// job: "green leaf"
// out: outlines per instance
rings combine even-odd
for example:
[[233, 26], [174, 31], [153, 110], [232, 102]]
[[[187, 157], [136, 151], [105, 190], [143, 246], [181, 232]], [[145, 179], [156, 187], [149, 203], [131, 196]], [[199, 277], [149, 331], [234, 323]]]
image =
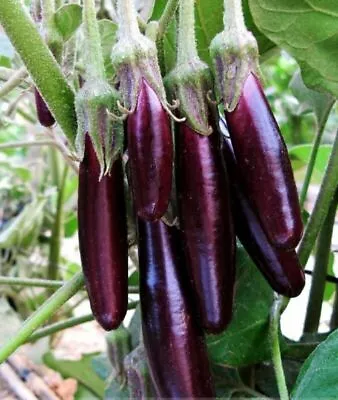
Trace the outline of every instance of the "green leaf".
[[[304, 167], [308, 164], [310, 157], [312, 149], [312, 144], [307, 144], [305, 145], [298, 145], [293, 147], [289, 149], [289, 156], [291, 160], [294, 170]], [[321, 177], [324, 173], [332, 150], [332, 145], [321, 145], [318, 150], [314, 169]]]
[[92, 359], [98, 354], [85, 355], [78, 361], [72, 361], [68, 360], [58, 359], [54, 357], [53, 353], [49, 352], [43, 356], [43, 360], [46, 365], [51, 368], [58, 372], [60, 372], [63, 377], [71, 377], [76, 379], [86, 387], [96, 394], [102, 400], [105, 388], [105, 384], [104, 380], [100, 379], [93, 369], [92, 366]]
[[320, 125], [322, 121], [325, 121], [328, 112], [331, 108], [333, 104], [334, 100], [331, 95], [312, 90], [306, 87], [303, 81], [299, 69], [294, 75], [289, 85], [292, 92], [297, 99], [300, 103], [300, 108], [298, 111], [299, 114], [306, 113], [312, 111], [315, 113], [318, 122]]
[[111, 61], [111, 50], [117, 39], [117, 25], [111, 21], [106, 19], [103, 19], [98, 22], [101, 40], [102, 51], [103, 55], [106, 74], [109, 79], [114, 75], [114, 70]]
[[304, 81], [306, 85], [313, 89], [331, 93], [334, 97], [338, 97], [338, 65], [337, 61], [338, 55], [338, 9], [336, 0], [328, 0], [324, 1], [316, 0], [249, 0], [250, 8], [254, 21], [262, 33], [272, 41], [295, 57], [301, 68]]
[[328, 336], [328, 338], [318, 346], [308, 358], [303, 365], [292, 393], [292, 400], [302, 399], [336, 399], [338, 391], [338, 365], [337, 361], [338, 357], [338, 329]]
[[72, 211], [65, 219], [64, 228], [64, 236], [67, 238], [72, 237], [75, 233], [77, 230], [78, 226], [77, 217], [76, 213]]
[[59, 8], [55, 13], [54, 17], [56, 26], [59, 32], [62, 36], [64, 41], [68, 41], [82, 23], [82, 7], [77, 4], [68, 4]]
[[[215, 35], [223, 30], [223, 0], [213, 0], [211, 3], [210, 0], [200, 0], [195, 2], [196, 30], [196, 36], [199, 54], [204, 61], [210, 64], [209, 46], [211, 41]], [[261, 56], [265, 54], [270, 50], [276, 46], [263, 34], [256, 27], [249, 10], [248, 4], [248, 0], [243, 0], [243, 9], [245, 14], [245, 18], [248, 29], [252, 31], [258, 42], [260, 52]], [[168, 0], [157, 0], [154, 9], [153, 14], [151, 19], [159, 19]], [[170, 37], [167, 42], [171, 42]], [[171, 44], [174, 49], [176, 47]]]
[[208, 337], [208, 344], [209, 354], [212, 361], [218, 364], [233, 366], [242, 366], [247, 365], [268, 359], [270, 355], [268, 332], [269, 324], [269, 314], [273, 299], [273, 292], [265, 280], [242, 247], [237, 249], [237, 270], [236, 289], [233, 318], [229, 326], [222, 334]]

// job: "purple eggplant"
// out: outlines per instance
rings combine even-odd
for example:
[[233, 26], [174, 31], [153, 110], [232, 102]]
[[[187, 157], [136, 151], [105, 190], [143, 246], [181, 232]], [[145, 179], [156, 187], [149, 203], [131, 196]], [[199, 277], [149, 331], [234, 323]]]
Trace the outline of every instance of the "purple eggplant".
[[99, 324], [106, 330], [111, 330], [117, 328], [123, 320], [127, 310], [128, 298], [128, 258], [127, 233], [124, 196], [123, 173], [122, 162], [119, 157], [113, 164], [109, 175], [104, 175], [100, 181], [100, 165], [90, 138], [86, 133], [85, 138], [85, 151], [84, 158], [80, 165], [79, 178], [78, 203], [79, 242], [82, 265], [91, 307], [94, 315]]
[[224, 137], [223, 140], [223, 152], [229, 174], [231, 190], [232, 206], [236, 232], [238, 237], [250, 256], [267, 280], [272, 288], [277, 292], [288, 297], [295, 297], [300, 294], [305, 284], [305, 277], [295, 250], [286, 250], [274, 247], [270, 242], [262, 227], [260, 222], [249, 199], [243, 192], [238, 175], [240, 169], [236, 161], [230, 140]]
[[220, 137], [217, 129], [213, 129], [213, 133], [208, 136], [202, 136], [192, 129], [185, 122], [178, 126], [176, 137], [176, 179], [180, 225], [183, 232], [188, 269], [195, 289], [202, 326], [208, 333], [218, 333], [224, 330], [231, 318], [233, 301], [235, 274], [235, 235], [233, 227], [227, 178], [220, 147]]
[[243, 87], [239, 101], [233, 112], [226, 112], [226, 119], [238, 166], [238, 176], [247, 195], [252, 203], [263, 228], [271, 243], [275, 246], [285, 249], [294, 249], [300, 241], [303, 229], [297, 191], [286, 147], [276, 121], [269, 106], [259, 81], [251, 72]]
[[41, 125], [45, 127], [50, 127], [54, 125], [55, 121], [55, 120], [48, 107], [46, 103], [42, 97], [39, 91], [35, 88], [34, 89], [35, 100], [38, 119]]
[[138, 215], [145, 220], [156, 220], [163, 216], [167, 209], [171, 193], [172, 179], [173, 145], [169, 117], [157, 95], [144, 79], [142, 79], [136, 107], [135, 111], [128, 116], [127, 123], [127, 133], [128, 151], [130, 163], [131, 180], [131, 184], [135, 207]]
[[139, 256], [140, 278], [140, 291], [143, 337], [151, 374], [159, 397], [169, 399], [188, 399], [213, 398], [215, 395], [203, 333], [197, 321], [196, 311], [193, 304], [190, 283], [184, 267], [184, 257], [181, 253], [181, 245], [179, 231], [173, 227], [169, 227], [161, 221], [147, 222], [139, 219]]

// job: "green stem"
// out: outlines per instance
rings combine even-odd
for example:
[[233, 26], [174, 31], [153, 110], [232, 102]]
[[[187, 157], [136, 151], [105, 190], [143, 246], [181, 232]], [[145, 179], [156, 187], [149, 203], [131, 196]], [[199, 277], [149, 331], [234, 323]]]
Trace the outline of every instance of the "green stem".
[[33, 141], [29, 140], [31, 141], [19, 141], [3, 143], [0, 144], [0, 150], [4, 150], [16, 148], [21, 147], [26, 147], [45, 146], [56, 146], [56, 143], [52, 140], [41, 140]]
[[138, 19], [136, 9], [133, 0], [118, 0], [117, 5], [118, 10], [119, 28], [119, 37], [137, 37], [141, 34], [138, 23]]
[[338, 325], [338, 284], [336, 285], [335, 286], [335, 291], [334, 302], [331, 316], [330, 321], [330, 330], [334, 330], [337, 329]]
[[326, 111], [323, 116], [320, 122], [319, 120], [317, 132], [313, 145], [306, 173], [300, 195], [300, 204], [302, 209], [306, 200], [308, 190], [313, 172], [316, 159], [321, 141], [326, 124], [328, 118], [335, 101], [333, 100], [327, 107]]
[[[40, 329], [30, 336], [27, 342], [31, 342], [56, 333], [63, 330], [94, 320], [93, 314], [88, 314], [83, 316], [79, 317], [70, 318], [64, 321], [59, 322], [52, 324]], [[128, 310], [134, 309], [138, 305], [137, 301], [128, 303]]]
[[305, 230], [302, 240], [298, 249], [298, 255], [303, 268], [305, 266], [309, 258], [315, 242], [324, 220], [326, 216], [336, 189], [338, 185], [338, 131], [334, 141], [333, 147], [317, 199], [312, 213]]
[[19, 86], [22, 82], [28, 75], [27, 71], [25, 67], [22, 67], [13, 74], [8, 80], [0, 89], [0, 98], [3, 97], [9, 93], [14, 89]]
[[[158, 39], [163, 37], [171, 21], [174, 17], [177, 7], [179, 3], [179, 0], [168, 0], [166, 4], [166, 6], [158, 22]], [[183, 1], [185, 0], [180, 0]]]
[[76, 132], [76, 118], [74, 104], [74, 95], [70, 87], [64, 77], [59, 66], [41, 37], [33, 22], [24, 8], [21, 0], [7, 0], [1, 2], [0, 13], [0, 22], [25, 65], [39, 91], [47, 103], [49, 108], [71, 143], [73, 142]]
[[15, 352], [17, 348], [27, 341], [34, 331], [53, 315], [61, 306], [81, 289], [84, 283], [84, 278], [82, 273], [77, 273], [74, 277], [58, 290], [42, 305], [27, 319], [17, 333], [4, 344], [0, 350], [0, 364], [6, 360], [11, 354]]
[[196, 46], [195, 27], [194, 4], [194, 0], [181, 0], [179, 7], [179, 21], [178, 38], [177, 61], [178, 65], [186, 63], [194, 59], [198, 58], [197, 48]]
[[32, 287], [53, 288], [57, 289], [64, 285], [66, 283], [63, 281], [54, 281], [42, 279], [21, 278], [17, 278], [0, 276], [0, 285], [8, 285], [15, 286]]
[[242, 0], [224, 0], [224, 14], [223, 19], [224, 27], [225, 31], [230, 33], [233, 37], [238, 38], [242, 32], [247, 30], [245, 25], [244, 16], [242, 8]]
[[63, 208], [65, 187], [68, 171], [68, 166], [65, 165], [62, 178], [58, 189], [58, 193], [56, 211], [52, 233], [50, 243], [49, 254], [48, 269], [47, 276], [49, 280], [56, 280], [57, 276], [60, 258], [61, 244], [63, 233]]
[[85, 48], [86, 70], [87, 79], [104, 79], [105, 77], [104, 61], [102, 51], [101, 42], [98, 24], [96, 17], [95, 0], [83, 0], [83, 21], [85, 36], [86, 43]]
[[336, 213], [338, 198], [338, 191], [336, 191], [318, 238], [315, 262], [313, 271], [311, 288], [306, 312], [306, 316], [304, 326], [303, 333], [312, 333], [317, 332], [319, 325], [322, 306], [326, 282], [326, 277], [330, 254], [333, 229]]
[[272, 307], [270, 317], [270, 337], [272, 356], [272, 360], [274, 368], [279, 394], [281, 400], [288, 400], [289, 398], [282, 361], [279, 340], [279, 329], [280, 317], [281, 309], [283, 305], [283, 298], [279, 295], [275, 300]]

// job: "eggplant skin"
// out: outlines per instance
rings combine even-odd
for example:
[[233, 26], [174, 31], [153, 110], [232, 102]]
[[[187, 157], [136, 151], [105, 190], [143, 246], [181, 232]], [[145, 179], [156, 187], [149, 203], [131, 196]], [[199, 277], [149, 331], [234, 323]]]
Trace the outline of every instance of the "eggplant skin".
[[135, 111], [128, 116], [127, 123], [127, 138], [131, 177], [131, 185], [135, 206], [138, 216], [149, 221], [156, 220], [162, 217], [167, 210], [170, 198], [172, 181], [173, 145], [169, 116], [163, 107], [157, 95], [149, 85], [146, 80], [142, 79], [140, 90]]
[[79, 176], [78, 203], [79, 242], [82, 265], [88, 294], [92, 311], [98, 323], [106, 330], [116, 329], [122, 322], [127, 311], [128, 299], [128, 256], [126, 219], [124, 197], [123, 174], [122, 162], [120, 158], [116, 160], [112, 166], [110, 175], [105, 175], [99, 182], [100, 166], [88, 133], [85, 139], [85, 156], [80, 165]]
[[216, 334], [222, 332], [231, 320], [233, 303], [235, 278], [235, 235], [233, 226], [229, 188], [221, 152], [219, 130], [214, 128], [212, 133], [208, 136], [202, 136], [189, 127], [185, 122], [178, 126], [176, 137], [176, 180], [180, 225], [183, 235], [188, 268], [195, 292], [202, 326], [208, 333]]
[[303, 228], [297, 190], [286, 146], [258, 79], [251, 73], [244, 84], [238, 105], [233, 112], [226, 112], [226, 119], [239, 169], [239, 177], [247, 195], [252, 201], [263, 228], [271, 243], [275, 246], [286, 249], [294, 249], [301, 239]]
[[238, 168], [231, 144], [230, 140], [224, 137], [223, 140], [223, 152], [226, 162], [230, 180], [231, 188], [232, 207], [235, 224], [236, 233], [242, 244], [256, 265], [274, 290], [278, 293], [288, 297], [297, 297], [302, 291], [305, 284], [305, 276], [295, 250], [286, 250], [274, 247], [270, 242], [265, 233], [250, 201], [246, 196], [241, 188], [238, 177]]
[[35, 87], [34, 90], [35, 100], [38, 119], [41, 125], [45, 127], [50, 127], [54, 125], [55, 121], [55, 120], [48, 107], [46, 103], [39, 92]]
[[138, 227], [139, 243], [140, 294], [142, 317], [142, 327], [145, 347], [152, 377], [157, 393], [160, 398], [176, 399], [185, 398], [189, 399], [214, 398], [215, 395], [203, 332], [198, 324], [196, 312], [193, 305], [190, 283], [185, 271], [184, 257], [181, 253], [181, 242], [180, 233], [176, 228], [165, 225], [162, 221], [148, 222], [139, 219]]

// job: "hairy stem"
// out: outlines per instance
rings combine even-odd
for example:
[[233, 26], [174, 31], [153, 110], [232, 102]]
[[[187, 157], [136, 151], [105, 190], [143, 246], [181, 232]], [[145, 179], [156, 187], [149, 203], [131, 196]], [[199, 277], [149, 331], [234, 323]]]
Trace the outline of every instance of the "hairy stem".
[[166, 6], [158, 22], [158, 39], [163, 37], [172, 19], [174, 18], [177, 7], [179, 3], [179, 0], [168, 0], [166, 4]]
[[25, 67], [22, 67], [13, 74], [8, 80], [0, 89], [0, 98], [3, 97], [9, 93], [14, 89], [19, 86], [22, 82], [28, 75], [27, 71]]
[[312, 283], [307, 307], [304, 328], [304, 333], [312, 333], [317, 332], [319, 324], [326, 282], [326, 277], [330, 254], [333, 229], [338, 201], [338, 192], [337, 190], [332, 201], [327, 215], [318, 238], [315, 262], [312, 278]]
[[118, 0], [117, 3], [118, 10], [119, 30], [119, 37], [136, 37], [141, 34], [138, 23], [138, 19], [136, 9], [133, 0]]
[[0, 350], [0, 364], [6, 360], [11, 354], [15, 352], [17, 348], [27, 341], [34, 331], [53, 315], [62, 305], [81, 289], [84, 284], [84, 278], [82, 273], [77, 273], [74, 277], [58, 290], [43, 304], [25, 321], [19, 331], [4, 344]]
[[270, 339], [272, 355], [272, 360], [274, 368], [277, 384], [279, 395], [281, 400], [288, 400], [289, 398], [282, 361], [279, 340], [279, 327], [281, 310], [283, 305], [283, 298], [279, 295], [275, 300], [272, 307], [270, 317], [270, 325], [269, 329], [270, 333]]
[[338, 184], [338, 131], [337, 133], [334, 142], [332, 151], [319, 192], [314, 208], [305, 230], [302, 240], [298, 249], [298, 255], [301, 263], [304, 268], [310, 256], [310, 255], [319, 232], [322, 226]]
[[242, 7], [242, 0], [224, 0], [224, 14], [223, 18], [224, 28], [226, 32], [228, 32], [235, 37], [239, 37], [242, 31], [246, 31], [246, 27]]
[[333, 100], [327, 107], [326, 111], [323, 117], [319, 122], [316, 136], [313, 144], [311, 153], [307, 168], [306, 173], [301, 191], [300, 196], [300, 203], [302, 209], [306, 200], [308, 190], [313, 172], [314, 167], [317, 155], [321, 141], [322, 137], [326, 124], [328, 118], [335, 101]]
[[179, 7], [179, 18], [178, 39], [177, 62], [178, 65], [186, 63], [194, 59], [198, 58], [197, 48], [196, 46], [195, 27], [194, 4], [194, 0], [181, 0]]
[[21, 0], [7, 0], [1, 2], [0, 13], [0, 23], [23, 61], [37, 88], [42, 95], [55, 118], [60, 125], [71, 144], [75, 136], [77, 127], [74, 103], [74, 94], [65, 79], [58, 64], [41, 37], [28, 13], [25, 10]]

